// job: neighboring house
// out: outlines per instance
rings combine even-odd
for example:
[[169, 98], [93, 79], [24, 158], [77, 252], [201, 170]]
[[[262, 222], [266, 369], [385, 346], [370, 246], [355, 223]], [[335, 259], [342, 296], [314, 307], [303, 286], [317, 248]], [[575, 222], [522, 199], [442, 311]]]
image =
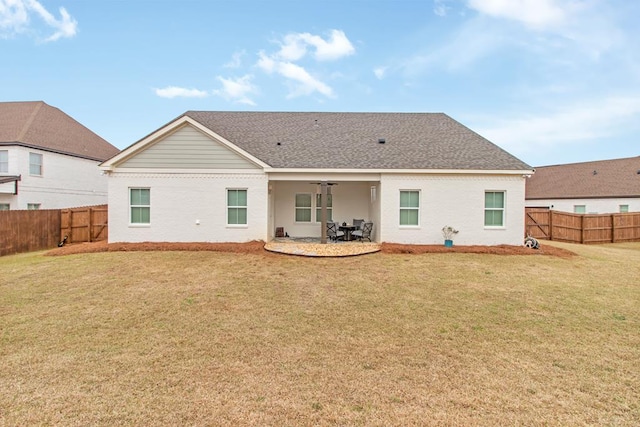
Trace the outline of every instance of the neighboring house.
[[526, 207], [543, 207], [565, 212], [584, 213], [602, 213], [635, 212], [640, 211], [640, 157], [626, 158], [539, 167], [535, 169], [535, 174], [526, 182]]
[[97, 166], [102, 161], [116, 154], [119, 150], [60, 110], [43, 102], [0, 102], [0, 210], [41, 209], [51, 209], [102, 204], [107, 203], [107, 181]]
[[331, 195], [327, 199], [329, 218], [339, 222], [350, 222], [355, 218], [374, 221], [373, 241], [415, 244], [443, 244], [442, 228], [446, 225], [459, 229], [455, 244], [522, 244], [524, 235], [524, 203], [525, 177], [534, 172], [531, 167], [444, 114], [438, 113], [355, 113], [219, 112], [189, 111], [124, 150], [100, 166], [109, 176], [109, 242], [171, 241], [176, 242], [240, 242], [272, 239], [280, 226], [292, 237], [321, 237], [321, 182], [330, 183]]

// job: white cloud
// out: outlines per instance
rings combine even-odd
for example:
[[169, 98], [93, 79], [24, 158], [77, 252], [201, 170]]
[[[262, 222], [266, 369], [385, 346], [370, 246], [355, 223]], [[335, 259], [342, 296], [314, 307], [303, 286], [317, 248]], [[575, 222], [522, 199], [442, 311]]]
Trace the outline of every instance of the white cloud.
[[300, 34], [300, 37], [306, 42], [316, 48], [315, 57], [318, 61], [329, 61], [338, 59], [355, 53], [355, 49], [343, 31], [336, 30], [332, 30], [329, 41], [326, 41], [318, 36], [307, 33]]
[[[311, 56], [315, 61], [333, 61], [355, 53], [355, 49], [342, 30], [331, 30], [326, 39], [309, 33], [289, 33], [282, 40], [277, 42], [280, 46], [279, 50], [269, 55], [264, 51], [260, 51], [258, 56], [257, 67], [268, 74], [276, 74], [286, 79], [286, 83], [290, 88], [287, 98], [291, 98], [303, 95], [309, 95], [317, 92], [327, 97], [334, 97], [333, 89], [297, 62], [302, 61], [307, 56], [308, 50], [314, 51]], [[342, 78], [341, 72], [333, 71], [328, 74], [334, 78]], [[306, 67], [309, 67], [310, 62], [306, 61]]]
[[433, 13], [437, 15], [443, 17], [447, 15], [448, 11], [451, 8], [446, 4], [448, 0], [434, 0], [434, 6]]
[[289, 62], [275, 60], [264, 53], [260, 51], [260, 58], [257, 65], [264, 71], [270, 74], [275, 73], [285, 77], [293, 83], [293, 88], [288, 97], [290, 98], [302, 95], [308, 95], [314, 92], [318, 92], [328, 97], [333, 97], [334, 95], [332, 88], [314, 77], [302, 67], [296, 64]]
[[155, 94], [160, 97], [172, 99], [177, 97], [188, 98], [203, 98], [208, 96], [208, 92], [195, 89], [190, 89], [173, 86], [169, 86], [161, 89], [154, 89]]
[[314, 58], [319, 61], [327, 61], [336, 60], [355, 53], [355, 49], [342, 30], [331, 30], [328, 41], [319, 36], [308, 33], [294, 33], [286, 35], [281, 45], [280, 51], [275, 55], [280, 59], [287, 61], [297, 61], [301, 59], [306, 55], [308, 46], [315, 48]]
[[53, 33], [43, 38], [41, 41], [48, 42], [59, 40], [61, 38], [71, 38], [77, 34], [77, 21], [62, 7], [59, 8], [60, 18], [57, 18], [36, 0], [0, 0], [0, 36], [9, 37], [16, 34], [27, 32], [31, 23], [30, 15], [34, 15], [40, 18], [49, 28], [53, 30]]
[[285, 36], [281, 44], [281, 47], [277, 54], [273, 56], [286, 61], [296, 61], [302, 58], [306, 55], [307, 51], [307, 47], [300, 34], [289, 34]]
[[495, 17], [519, 21], [532, 28], [545, 28], [557, 26], [565, 21], [567, 11], [572, 8], [573, 1], [551, 0], [468, 0], [467, 4], [470, 8], [487, 15]]
[[4, 32], [10, 32], [14, 33], [21, 32], [28, 22], [29, 21], [27, 9], [22, 1], [12, 0], [0, 0], [0, 30]]
[[374, 71], [375, 76], [380, 80], [384, 78], [388, 67], [383, 66], [379, 66], [379, 67], [374, 68], [373, 73]]
[[257, 93], [257, 88], [252, 83], [252, 76], [246, 75], [235, 79], [228, 79], [218, 76], [217, 80], [221, 82], [223, 86], [221, 90], [215, 90], [213, 93], [225, 99], [247, 105], [255, 106], [256, 104], [248, 95], [253, 93]]
[[225, 64], [224, 65], [225, 68], [238, 68], [241, 66], [242, 62], [242, 57], [247, 53], [243, 50], [238, 52], [233, 53], [232, 58], [230, 61]]
[[276, 62], [273, 58], [269, 56], [263, 51], [259, 52], [259, 59], [257, 63], [257, 66], [262, 69], [267, 73], [271, 73], [275, 70], [276, 66]]

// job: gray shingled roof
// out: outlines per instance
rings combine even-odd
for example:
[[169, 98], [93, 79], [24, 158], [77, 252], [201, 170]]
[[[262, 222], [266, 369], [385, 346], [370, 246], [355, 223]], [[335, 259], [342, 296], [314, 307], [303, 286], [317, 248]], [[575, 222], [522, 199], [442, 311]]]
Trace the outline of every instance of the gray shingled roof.
[[[275, 168], [381, 169], [446, 169], [469, 170], [531, 170], [531, 167], [443, 113], [339, 113], [317, 112], [230, 112], [188, 111], [184, 115], [190, 117], [247, 152]], [[378, 143], [379, 139], [385, 139], [385, 144]]]
[[640, 157], [617, 159], [537, 167], [534, 175], [526, 181], [526, 189], [525, 198], [529, 200], [544, 199], [586, 198], [627, 197], [640, 197]]
[[0, 146], [7, 145], [20, 145], [94, 160], [103, 161], [118, 153], [118, 149], [96, 134], [60, 110], [41, 101], [34, 101], [30, 102], [0, 102]]

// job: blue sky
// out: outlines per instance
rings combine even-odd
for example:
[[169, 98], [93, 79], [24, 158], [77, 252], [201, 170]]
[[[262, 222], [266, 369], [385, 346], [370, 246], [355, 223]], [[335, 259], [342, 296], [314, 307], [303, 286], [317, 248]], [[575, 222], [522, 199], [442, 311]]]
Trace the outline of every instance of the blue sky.
[[133, 143], [188, 110], [427, 112], [446, 113], [532, 166], [640, 156], [640, 2], [633, 0], [291, 0], [287, 1], [141, 0], [0, 0], [0, 101], [42, 101], [59, 108], [119, 148]]

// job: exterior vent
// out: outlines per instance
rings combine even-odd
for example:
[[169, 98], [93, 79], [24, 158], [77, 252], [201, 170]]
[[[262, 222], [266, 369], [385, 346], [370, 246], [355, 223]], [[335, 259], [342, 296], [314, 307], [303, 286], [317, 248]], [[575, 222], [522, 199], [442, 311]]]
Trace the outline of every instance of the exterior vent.
[[379, 138], [378, 141], [379, 144], [385, 144], [386, 140], [383, 138]]

